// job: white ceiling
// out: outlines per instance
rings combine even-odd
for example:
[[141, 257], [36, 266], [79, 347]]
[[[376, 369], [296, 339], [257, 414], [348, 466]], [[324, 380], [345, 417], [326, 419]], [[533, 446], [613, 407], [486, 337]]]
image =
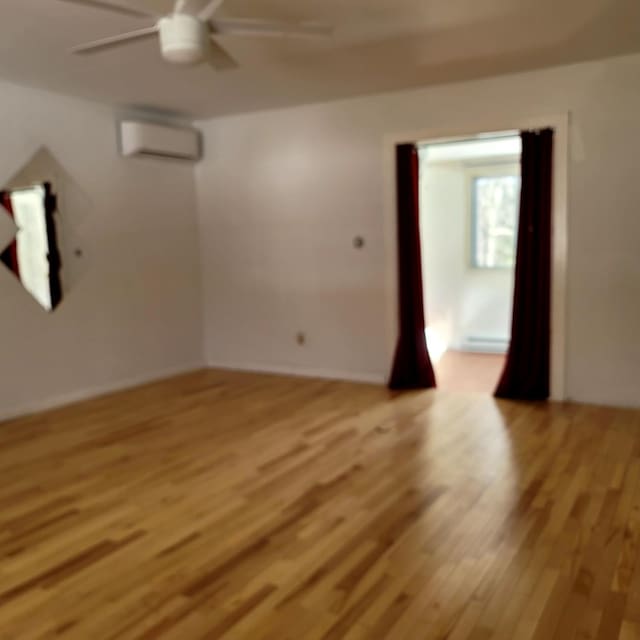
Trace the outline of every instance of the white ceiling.
[[[0, 27], [0, 78], [124, 106], [154, 107], [200, 117], [295, 104], [459, 80], [640, 51], [640, 2], [636, 0], [227, 0], [223, 12], [228, 16], [327, 22], [336, 26], [335, 36], [326, 42], [225, 37], [219, 39], [242, 65], [237, 71], [214, 72], [205, 66], [189, 69], [170, 67], [162, 61], [155, 41], [147, 41], [85, 57], [72, 57], [67, 51], [75, 44], [143, 26], [145, 21], [52, 0], [2, 0]], [[173, 0], [119, 0], [121, 5], [169, 10]]]

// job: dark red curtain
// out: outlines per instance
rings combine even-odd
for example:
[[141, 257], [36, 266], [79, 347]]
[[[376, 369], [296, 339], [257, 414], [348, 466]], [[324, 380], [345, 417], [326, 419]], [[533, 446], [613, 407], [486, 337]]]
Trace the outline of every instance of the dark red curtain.
[[[20, 274], [17, 249], [17, 241], [15, 238], [13, 242], [0, 253], [0, 261], [4, 263], [18, 278], [20, 278]], [[0, 191], [0, 205], [5, 209], [9, 216], [13, 218], [13, 213], [10, 194], [8, 192]], [[1, 210], [0, 211], [0, 215], [6, 215]]]
[[419, 212], [419, 161], [417, 147], [411, 144], [397, 146], [396, 159], [397, 177], [399, 302], [399, 314], [400, 334], [389, 385], [390, 389], [399, 390], [436, 387], [436, 382], [426, 343], [421, 258]]
[[54, 216], [57, 211], [57, 196], [53, 194], [51, 184], [49, 183], [44, 183], [45, 191], [45, 200], [44, 204], [48, 246], [47, 258], [49, 266], [49, 284], [52, 309], [56, 308], [62, 300], [62, 285], [60, 276], [60, 272], [62, 265], [60, 253], [58, 246], [57, 233], [56, 225]]
[[551, 269], [551, 227], [553, 156], [553, 130], [546, 129], [539, 131], [522, 131], [522, 185], [516, 263], [511, 343], [504, 372], [495, 393], [496, 397], [527, 400], [548, 400], [550, 389]]

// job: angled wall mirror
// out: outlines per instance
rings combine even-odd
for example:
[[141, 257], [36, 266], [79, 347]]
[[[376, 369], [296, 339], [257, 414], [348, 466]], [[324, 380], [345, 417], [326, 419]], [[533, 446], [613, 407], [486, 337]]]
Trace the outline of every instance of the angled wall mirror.
[[60, 275], [61, 259], [58, 245], [56, 224], [57, 200], [49, 182], [0, 192], [0, 203], [4, 208], [6, 213], [13, 218], [17, 231], [12, 243], [0, 255], [0, 260], [15, 276], [22, 284], [26, 291], [47, 311], [52, 311], [61, 303], [63, 294]]
[[89, 202], [70, 176], [46, 148], [41, 148], [0, 190], [0, 267], [4, 266], [16, 277], [23, 287], [43, 309], [51, 313], [59, 306], [84, 269], [85, 251], [75, 239], [77, 235], [76, 230], [89, 207]]

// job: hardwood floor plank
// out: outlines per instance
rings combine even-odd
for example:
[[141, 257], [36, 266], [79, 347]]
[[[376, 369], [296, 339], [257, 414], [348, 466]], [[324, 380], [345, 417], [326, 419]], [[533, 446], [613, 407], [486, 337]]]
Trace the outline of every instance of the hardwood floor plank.
[[0, 425], [0, 640], [141, 640], [247, 640], [575, 640], [635, 640], [640, 638], [640, 412], [574, 405], [513, 403], [475, 394], [424, 392], [394, 394], [376, 386], [218, 371], [202, 371]]

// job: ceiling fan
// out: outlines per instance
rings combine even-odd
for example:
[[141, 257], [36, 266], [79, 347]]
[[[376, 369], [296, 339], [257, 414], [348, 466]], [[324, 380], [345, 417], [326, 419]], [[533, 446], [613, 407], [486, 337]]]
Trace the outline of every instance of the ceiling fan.
[[238, 67], [237, 63], [231, 56], [214, 38], [219, 35], [283, 37], [319, 37], [328, 36], [333, 32], [330, 26], [313, 23], [293, 24], [263, 20], [214, 18], [225, 0], [212, 0], [197, 12], [190, 11], [194, 0], [176, 0], [173, 12], [167, 15], [161, 15], [149, 10], [125, 7], [101, 0], [61, 0], [68, 2], [139, 18], [155, 18], [155, 24], [129, 32], [101, 39], [74, 47], [71, 51], [76, 54], [89, 54], [141, 40], [159, 36], [162, 55], [167, 62], [180, 65], [196, 64], [205, 60], [215, 68], [220, 70]]

